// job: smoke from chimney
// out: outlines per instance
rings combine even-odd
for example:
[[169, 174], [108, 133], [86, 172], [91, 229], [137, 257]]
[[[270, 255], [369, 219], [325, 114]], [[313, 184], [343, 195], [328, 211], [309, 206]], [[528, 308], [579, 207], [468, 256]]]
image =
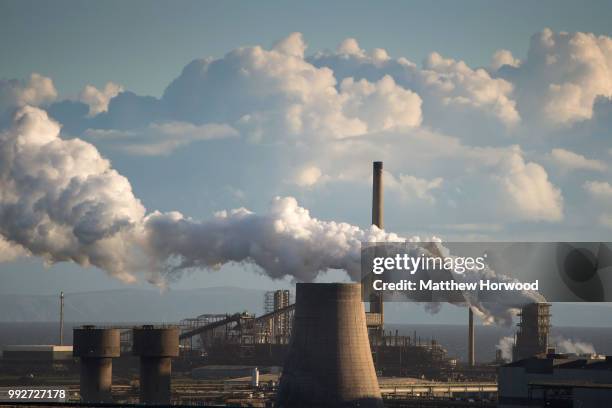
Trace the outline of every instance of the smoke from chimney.
[[[129, 181], [112, 168], [110, 162], [102, 157], [94, 146], [81, 139], [60, 139], [60, 125], [47, 117], [46, 111], [25, 106], [17, 112], [11, 128], [0, 134], [0, 237], [30, 254], [41, 257], [48, 263], [71, 261], [84, 266], [95, 266], [124, 281], [134, 281], [140, 272], [150, 281], [162, 285], [183, 270], [192, 268], [209, 269], [233, 262], [255, 264], [273, 279], [289, 275], [299, 281], [310, 282], [322, 272], [332, 269], [344, 269], [354, 281], [360, 279], [360, 242], [393, 242], [418, 241], [418, 237], [404, 238], [374, 226], [364, 229], [345, 223], [316, 219], [292, 197], [274, 197], [267, 213], [257, 215], [244, 208], [219, 212], [206, 221], [193, 220], [177, 212], [148, 212], [134, 195]], [[504, 305], [484, 305], [466, 298], [473, 309], [484, 321], [507, 323], [512, 314]], [[495, 272], [485, 270], [486, 278], [495, 279]], [[465, 279], [477, 279], [482, 276], [465, 273]], [[531, 300], [533, 295], [526, 293], [519, 295]]]

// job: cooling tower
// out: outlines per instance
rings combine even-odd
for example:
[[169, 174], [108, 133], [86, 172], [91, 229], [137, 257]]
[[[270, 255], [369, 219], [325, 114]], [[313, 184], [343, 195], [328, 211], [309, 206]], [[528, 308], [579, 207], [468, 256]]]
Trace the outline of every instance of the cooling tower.
[[179, 331], [178, 327], [156, 327], [149, 325], [133, 328], [133, 354], [140, 357], [140, 402], [144, 404], [169, 404], [171, 399], [171, 357], [178, 357], [179, 349]]
[[120, 335], [119, 330], [107, 328], [97, 328], [94, 326], [84, 326], [81, 328], [75, 328], [73, 334], [73, 355], [80, 358], [81, 373], [80, 376], [80, 388], [81, 400], [86, 403], [112, 402], [111, 388], [112, 382], [112, 358], [120, 356]]
[[298, 283], [296, 289], [296, 305], [290, 349], [284, 366], [277, 397], [277, 407], [383, 407], [382, 400], [374, 367], [366, 327], [364, 306], [361, 300], [361, 284], [334, 283], [330, 284], [314, 283]]

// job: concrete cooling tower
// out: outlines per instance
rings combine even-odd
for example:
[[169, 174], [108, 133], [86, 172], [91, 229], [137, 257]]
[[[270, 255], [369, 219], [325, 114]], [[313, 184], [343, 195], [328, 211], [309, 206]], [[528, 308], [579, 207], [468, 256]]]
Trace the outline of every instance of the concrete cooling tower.
[[94, 326], [89, 325], [79, 328], [75, 328], [73, 332], [73, 355], [80, 358], [81, 373], [80, 378], [80, 392], [82, 402], [91, 403], [112, 402], [111, 390], [112, 382], [112, 358], [119, 357], [120, 353], [120, 334], [119, 330], [110, 328], [97, 328]]
[[296, 289], [296, 305], [290, 349], [285, 363], [277, 397], [277, 407], [383, 407], [379, 386], [373, 363], [366, 326], [364, 306], [361, 299], [361, 284], [335, 283], [328, 284], [316, 283], [298, 283]]

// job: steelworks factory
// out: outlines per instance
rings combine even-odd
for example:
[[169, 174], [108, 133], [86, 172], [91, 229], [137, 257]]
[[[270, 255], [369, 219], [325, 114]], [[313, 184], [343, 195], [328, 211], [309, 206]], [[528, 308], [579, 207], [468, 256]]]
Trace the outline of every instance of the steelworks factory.
[[[471, 407], [520, 406], [594, 406], [612, 395], [612, 371], [608, 358], [572, 358], [554, 353], [549, 347], [550, 304], [527, 304], [522, 310], [513, 352], [514, 362], [507, 364], [499, 357], [496, 362], [476, 364], [474, 318], [472, 310], [468, 308], [466, 338], [468, 353], [467, 363], [458, 363], [434, 338], [423, 342], [417, 335], [407, 336], [385, 330], [383, 296], [376, 292], [365, 303], [358, 283], [297, 283], [294, 302], [291, 291], [283, 290], [266, 293], [264, 315], [256, 316], [247, 312], [231, 314], [208, 314], [182, 320], [178, 325], [148, 325], [133, 327], [82, 326], [74, 329], [72, 357], [67, 356], [68, 347], [4, 348], [1, 372], [23, 377], [24, 372], [37, 372], [28, 379], [28, 387], [48, 388], [61, 384], [66, 390], [65, 398], [47, 403], [56, 406], [107, 406], [150, 405], [296, 407]], [[383, 162], [374, 162], [372, 224], [383, 227]], [[579, 373], [580, 384], [572, 383], [570, 369]], [[14, 402], [1, 402], [0, 406], [15, 406]]]

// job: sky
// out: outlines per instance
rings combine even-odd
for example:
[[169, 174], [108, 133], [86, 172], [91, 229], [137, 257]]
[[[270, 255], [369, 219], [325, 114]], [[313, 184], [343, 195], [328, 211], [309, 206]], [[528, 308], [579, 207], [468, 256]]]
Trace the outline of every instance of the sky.
[[[157, 285], [175, 288], [234, 286], [266, 288], [287, 287], [295, 280], [348, 281], [344, 271], [319, 272], [328, 268], [351, 267], [356, 244], [361, 238], [391, 240], [396, 236], [454, 240], [559, 241], [609, 241], [612, 230], [611, 140], [612, 106], [612, 6], [609, 2], [525, 1], [348, 2], [120, 1], [0, 1], [0, 130], [4, 135], [0, 159], [7, 164], [0, 172], [0, 247], [0, 293], [49, 293]], [[385, 161], [386, 233], [369, 229], [371, 161]]]

